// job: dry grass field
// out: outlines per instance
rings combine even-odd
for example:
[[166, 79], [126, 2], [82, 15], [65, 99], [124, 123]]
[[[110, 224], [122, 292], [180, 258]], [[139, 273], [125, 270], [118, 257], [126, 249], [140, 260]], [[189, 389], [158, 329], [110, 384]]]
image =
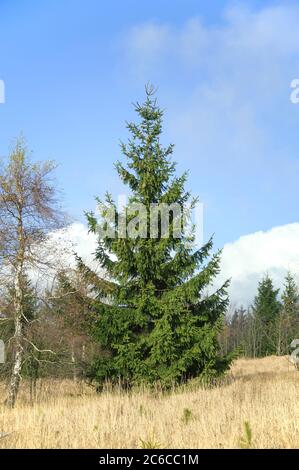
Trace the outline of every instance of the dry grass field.
[[[286, 358], [269, 357], [264, 359], [252, 360], [240, 359], [235, 363], [225, 384], [210, 390], [199, 388], [178, 391], [165, 395], [143, 391], [130, 393], [108, 392], [97, 394], [88, 386], [71, 382], [42, 381], [38, 384], [37, 401], [33, 406], [30, 402], [27, 385], [23, 384], [18, 404], [14, 410], [10, 410], [1, 405], [0, 410], [0, 433], [10, 433], [0, 440], [0, 448], [187, 448], [299, 448], [299, 374]], [[244, 422], [248, 422], [252, 437], [246, 435]], [[1, 385], [0, 393], [2, 402], [4, 397], [4, 386]]]

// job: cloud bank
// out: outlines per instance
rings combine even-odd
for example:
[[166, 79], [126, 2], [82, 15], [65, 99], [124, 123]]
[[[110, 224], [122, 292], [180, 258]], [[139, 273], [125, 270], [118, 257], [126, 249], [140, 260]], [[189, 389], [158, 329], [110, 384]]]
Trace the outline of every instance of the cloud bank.
[[265, 274], [269, 274], [273, 278], [276, 288], [282, 288], [285, 275], [289, 269], [299, 280], [298, 274], [299, 272], [299, 223], [293, 223], [291, 224], [275, 227], [267, 231], [261, 231], [241, 237], [234, 242], [226, 244], [223, 249], [221, 266], [222, 268], [220, 279], [231, 278], [230, 295], [232, 304], [242, 305], [246, 306], [250, 304], [255, 296], [258, 282]]
[[[299, 222], [272, 228], [268, 231], [261, 231], [244, 236], [233, 242], [225, 245], [222, 252], [221, 273], [218, 279], [217, 286], [230, 277], [231, 283], [229, 291], [231, 304], [236, 306], [242, 304], [246, 306], [251, 304], [256, 292], [258, 281], [267, 273], [273, 278], [275, 286], [282, 287], [284, 278], [288, 270], [294, 273], [299, 280]], [[71, 246], [84, 260], [89, 265], [93, 263], [96, 246], [96, 238], [93, 234], [89, 234], [87, 228], [81, 223], [76, 223], [69, 226], [61, 235], [56, 235], [60, 242]], [[69, 258], [70, 265], [74, 267], [74, 258]]]

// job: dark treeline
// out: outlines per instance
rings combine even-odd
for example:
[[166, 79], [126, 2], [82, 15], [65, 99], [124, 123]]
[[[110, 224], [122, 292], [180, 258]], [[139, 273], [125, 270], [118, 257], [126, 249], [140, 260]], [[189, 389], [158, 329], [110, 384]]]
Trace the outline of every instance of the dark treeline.
[[290, 344], [293, 340], [299, 338], [299, 297], [298, 288], [294, 276], [289, 272], [286, 276], [280, 299], [279, 297], [279, 289], [274, 288], [272, 280], [267, 274], [259, 283], [256, 295], [252, 305], [246, 309], [242, 307], [238, 308], [231, 314], [226, 316], [225, 325], [220, 340], [223, 351], [228, 352], [234, 350], [238, 350], [240, 354], [250, 357], [261, 357], [269, 355], [285, 355], [291, 352]]

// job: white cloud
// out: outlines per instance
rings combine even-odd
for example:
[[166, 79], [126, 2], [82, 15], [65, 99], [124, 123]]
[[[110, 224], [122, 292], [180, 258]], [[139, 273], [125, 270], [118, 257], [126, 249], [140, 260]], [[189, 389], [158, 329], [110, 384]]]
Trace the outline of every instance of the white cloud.
[[243, 304], [245, 307], [251, 303], [256, 293], [258, 281], [267, 273], [273, 278], [275, 286], [280, 289], [283, 285], [284, 278], [288, 270], [289, 270], [298, 277], [299, 269], [299, 223], [291, 224], [275, 227], [268, 231], [261, 231], [241, 237], [234, 242], [225, 245], [222, 252], [221, 273], [218, 279], [222, 281], [231, 277], [230, 296], [232, 304]]
[[129, 59], [134, 59], [137, 53], [141, 62], [144, 58], [147, 63], [149, 60], [153, 61], [171, 47], [172, 37], [172, 30], [166, 25], [157, 25], [153, 23], [146, 23], [146, 24], [134, 26], [130, 31], [126, 38], [126, 46]]
[[[229, 291], [232, 305], [250, 305], [256, 292], [258, 281], [267, 273], [272, 277], [277, 288], [282, 287], [285, 275], [289, 270], [299, 277], [299, 223], [295, 223], [272, 228], [266, 232], [261, 231], [241, 237], [237, 240], [224, 246], [221, 261], [221, 273], [218, 278], [217, 285], [231, 277], [231, 283]], [[92, 265], [94, 258], [93, 254], [96, 248], [96, 237], [88, 232], [87, 227], [80, 223], [71, 224], [62, 234], [55, 234], [61, 245], [65, 244], [71, 246], [81, 256], [87, 264]], [[74, 258], [69, 258], [70, 264], [74, 267]]]
[[51, 288], [53, 281], [60, 270], [67, 269], [72, 269], [76, 268], [76, 255], [80, 256], [86, 265], [90, 267], [97, 272], [102, 272], [99, 268], [99, 264], [95, 259], [94, 255], [97, 244], [96, 236], [88, 231], [87, 227], [81, 223], [76, 222], [62, 229], [51, 232], [45, 242], [35, 247], [36, 257], [40, 261], [29, 266], [28, 273], [32, 282], [42, 290], [46, 287]]
[[[298, 48], [299, 34], [298, 25], [299, 7], [295, 5], [279, 5], [262, 8], [256, 11], [240, 5], [224, 9], [222, 21], [220, 24], [205, 25], [201, 17], [191, 17], [186, 22], [179, 26], [173, 24], [150, 21], [133, 26], [127, 33], [122, 42], [127, 59], [131, 60], [131, 66], [137, 68], [143, 66], [149, 67], [156, 64], [159, 59], [176, 59], [176, 65], [180, 66], [179, 61], [183, 61], [185, 65], [192, 68], [201, 66], [208, 67], [210, 71], [223, 70], [225, 64], [225, 72], [235, 73], [242, 70], [243, 65], [254, 65], [250, 60], [255, 60], [258, 67], [266, 67], [274, 56], [276, 59], [289, 57], [293, 55], [298, 56]], [[256, 70], [251, 70], [252, 75], [258, 75]], [[163, 65], [166, 70], [169, 65], [169, 61]], [[231, 64], [234, 69], [228, 69]]]
[[59, 247], [62, 265], [74, 268], [76, 264], [74, 253], [80, 256], [87, 265], [91, 267], [95, 267], [94, 254], [96, 250], [97, 242], [96, 234], [90, 233], [84, 224], [76, 222], [61, 230], [56, 231], [51, 234], [49, 243], [53, 246]]

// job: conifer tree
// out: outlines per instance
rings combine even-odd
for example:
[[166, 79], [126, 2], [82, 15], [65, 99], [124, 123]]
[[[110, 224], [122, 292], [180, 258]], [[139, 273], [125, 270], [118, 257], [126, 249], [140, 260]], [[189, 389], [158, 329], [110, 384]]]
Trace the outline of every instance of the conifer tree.
[[282, 303], [284, 312], [288, 314], [291, 317], [296, 317], [298, 314], [298, 310], [299, 294], [297, 285], [294, 277], [291, 272], [288, 272], [285, 278], [284, 291], [282, 295]]
[[264, 356], [274, 354], [277, 352], [277, 323], [281, 309], [281, 305], [278, 298], [279, 289], [274, 289], [273, 282], [271, 278], [267, 274], [259, 283], [258, 288], [258, 292], [255, 298], [252, 309], [256, 330], [256, 356]]
[[290, 350], [289, 350], [292, 340], [298, 337], [299, 329], [299, 294], [297, 285], [294, 277], [291, 272], [288, 272], [285, 278], [284, 289], [282, 296], [282, 308], [279, 317], [279, 321], [278, 330], [279, 334], [278, 343], [278, 354], [288, 354]]
[[[95, 275], [81, 263], [81, 267], [95, 284], [97, 295], [93, 332], [104, 352], [94, 364], [91, 374], [100, 384], [107, 379], [113, 382], [121, 382], [127, 386], [143, 383], [152, 384], [158, 382], [165, 388], [198, 376], [207, 379], [217, 377], [229, 367], [231, 356], [221, 356], [219, 352], [218, 335], [228, 303], [227, 281], [223, 286], [209, 294], [207, 290], [220, 269], [220, 251], [211, 256], [212, 240], [196, 250], [190, 243], [195, 240], [194, 230], [190, 236], [183, 226], [180, 237], [175, 236], [174, 231], [177, 216], [170, 212], [169, 220], [170, 232], [167, 238], [164, 233], [160, 216], [156, 236], [151, 236], [149, 215], [152, 204], [169, 204], [178, 203], [182, 207], [190, 203], [190, 207], [194, 207], [196, 200], [184, 189], [187, 178], [187, 172], [180, 176], [175, 175], [175, 163], [171, 160], [173, 145], [163, 147], [161, 141], [163, 112], [157, 105], [153, 88], [148, 85], [144, 104], [135, 104], [139, 122], [126, 124], [131, 136], [127, 144], [121, 143], [121, 149], [127, 161], [127, 165], [117, 161], [116, 169], [123, 183], [129, 187], [131, 196], [125, 209], [117, 212], [116, 203], [108, 193], [104, 203], [98, 200], [100, 213], [107, 218], [110, 213], [116, 212], [115, 221], [107, 222], [113, 234], [99, 235], [96, 257], [108, 276], [105, 280]], [[133, 223], [136, 215], [133, 204], [142, 204], [146, 209], [146, 216], [135, 226], [140, 229], [140, 224], [145, 224], [143, 236], [138, 232], [136, 237], [120, 237], [118, 229], [126, 214], [128, 223]], [[99, 224], [96, 215], [90, 211], [87, 215], [90, 231], [97, 233]]]

